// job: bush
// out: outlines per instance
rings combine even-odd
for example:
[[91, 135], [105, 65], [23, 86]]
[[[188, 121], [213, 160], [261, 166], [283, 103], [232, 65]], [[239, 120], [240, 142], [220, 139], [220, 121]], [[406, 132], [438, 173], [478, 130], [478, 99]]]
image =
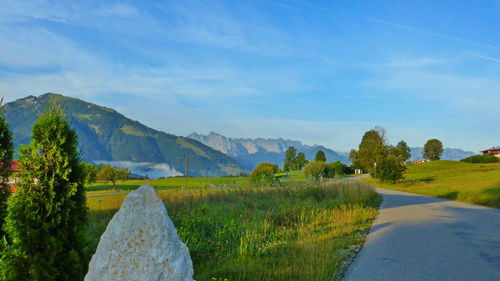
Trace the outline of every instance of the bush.
[[494, 155], [490, 154], [485, 154], [483, 155], [477, 155], [471, 156], [461, 160], [459, 161], [470, 163], [496, 163], [500, 161], [500, 159]]
[[264, 186], [272, 186], [277, 185], [278, 181], [274, 175], [276, 173], [279, 171], [279, 166], [271, 163], [260, 163], [252, 172], [250, 176], [250, 178], [252, 185], [259, 187]]
[[334, 178], [336, 174], [336, 165], [332, 163], [326, 163], [325, 166], [324, 177], [327, 178]]
[[327, 164], [322, 161], [313, 161], [308, 163], [305, 167], [304, 172], [307, 179], [314, 182], [318, 181], [322, 178], [325, 177], [326, 165]]
[[344, 175], [348, 173], [349, 171], [349, 167], [345, 164], [339, 161], [335, 161], [337, 162], [333, 162], [332, 164], [334, 167], [335, 171], [335, 175], [338, 176]]
[[403, 175], [406, 168], [402, 163], [402, 159], [399, 157], [393, 155], [389, 155], [382, 159], [380, 163], [377, 167], [376, 176], [384, 182], [389, 182], [394, 183], [398, 181], [403, 178]]

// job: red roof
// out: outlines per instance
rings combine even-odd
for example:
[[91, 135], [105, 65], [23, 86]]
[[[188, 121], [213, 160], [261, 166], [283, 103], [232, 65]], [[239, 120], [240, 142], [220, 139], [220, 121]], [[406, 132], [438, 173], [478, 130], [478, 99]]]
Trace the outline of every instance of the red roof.
[[496, 151], [500, 150], [500, 147], [494, 147], [490, 148], [479, 152], [485, 152]]
[[11, 171], [15, 173], [15, 172], [19, 172], [19, 167], [18, 169], [19, 163], [17, 160], [12, 160], [10, 168]]

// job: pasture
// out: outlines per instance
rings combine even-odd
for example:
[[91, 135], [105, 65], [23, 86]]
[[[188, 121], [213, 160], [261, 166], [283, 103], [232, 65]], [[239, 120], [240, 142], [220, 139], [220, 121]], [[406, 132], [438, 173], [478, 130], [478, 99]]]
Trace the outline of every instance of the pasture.
[[405, 179], [396, 184], [382, 183], [371, 178], [363, 181], [380, 187], [420, 194], [469, 203], [482, 205], [495, 208], [500, 208], [500, 163], [468, 163], [457, 161], [451, 161], [443, 160], [424, 163], [408, 165], [405, 175]]

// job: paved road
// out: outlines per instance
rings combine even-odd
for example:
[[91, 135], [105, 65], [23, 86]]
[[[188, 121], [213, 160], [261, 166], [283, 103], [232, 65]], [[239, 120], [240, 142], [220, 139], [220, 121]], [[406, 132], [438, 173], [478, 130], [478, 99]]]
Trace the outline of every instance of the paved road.
[[376, 189], [383, 197], [379, 215], [375, 221], [366, 242], [355, 261], [350, 267], [343, 280], [348, 281], [459, 281], [487, 281], [500, 280], [500, 210], [413, 194], [383, 189]]

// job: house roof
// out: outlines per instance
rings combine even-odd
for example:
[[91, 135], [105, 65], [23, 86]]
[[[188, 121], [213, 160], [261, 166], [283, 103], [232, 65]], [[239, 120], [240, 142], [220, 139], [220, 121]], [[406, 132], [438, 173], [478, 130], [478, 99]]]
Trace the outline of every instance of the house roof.
[[500, 150], [500, 147], [494, 147], [490, 148], [479, 152], [485, 152], [496, 151]]
[[11, 164], [10, 169], [12, 172], [19, 172], [19, 162], [16, 160], [12, 160]]

